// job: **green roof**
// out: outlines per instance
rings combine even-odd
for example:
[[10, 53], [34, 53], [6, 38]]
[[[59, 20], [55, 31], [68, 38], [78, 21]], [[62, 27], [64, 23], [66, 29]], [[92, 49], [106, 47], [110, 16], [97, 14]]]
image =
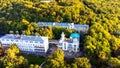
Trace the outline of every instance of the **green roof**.
[[70, 38], [79, 38], [81, 36], [77, 33], [72, 33], [70, 36]]

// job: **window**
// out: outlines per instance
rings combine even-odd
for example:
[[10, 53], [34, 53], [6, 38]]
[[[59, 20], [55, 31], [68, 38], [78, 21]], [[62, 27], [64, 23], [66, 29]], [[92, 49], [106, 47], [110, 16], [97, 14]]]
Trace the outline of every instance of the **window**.
[[60, 46], [62, 46], [62, 43], [59, 43]]
[[66, 45], [66, 43], [63, 44]]
[[68, 47], [69, 50], [72, 50], [73, 49], [72, 44], [69, 44]]
[[43, 43], [41, 40], [40, 43]]
[[7, 41], [9, 41], [8, 39]]
[[4, 39], [1, 40], [4, 41]]
[[73, 46], [76, 48], [76, 45]]
[[10, 40], [13, 41], [15, 40]]
[[66, 43], [64, 43], [64, 49], [66, 49]]
[[33, 43], [33, 41], [30, 41], [30, 43]]
[[36, 40], [35, 43], [38, 43]]
[[76, 50], [76, 45], [74, 45], [74, 50]]
[[18, 42], [18, 40], [15, 41]]

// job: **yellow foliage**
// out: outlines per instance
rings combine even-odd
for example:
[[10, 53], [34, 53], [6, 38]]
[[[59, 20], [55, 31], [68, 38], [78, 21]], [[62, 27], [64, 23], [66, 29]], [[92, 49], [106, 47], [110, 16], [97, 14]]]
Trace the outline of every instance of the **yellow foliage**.
[[107, 59], [106, 54], [105, 52], [101, 51], [99, 55], [99, 59], [100, 58], [104, 60]]
[[24, 25], [28, 25], [29, 23], [27, 20], [23, 19], [22, 20], [22, 21]]

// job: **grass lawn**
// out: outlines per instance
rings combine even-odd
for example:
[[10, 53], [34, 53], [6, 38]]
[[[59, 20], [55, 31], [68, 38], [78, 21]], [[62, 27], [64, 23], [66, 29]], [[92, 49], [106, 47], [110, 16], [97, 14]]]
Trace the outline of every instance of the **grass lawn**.
[[44, 57], [40, 56], [28, 55], [23, 56], [28, 60], [29, 64], [36, 64], [40, 65], [45, 59]]

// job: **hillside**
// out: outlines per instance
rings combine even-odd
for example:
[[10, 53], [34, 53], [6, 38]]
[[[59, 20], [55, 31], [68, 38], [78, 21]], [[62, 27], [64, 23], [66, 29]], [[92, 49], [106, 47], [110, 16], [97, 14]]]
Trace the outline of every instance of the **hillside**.
[[[56, 30], [56, 32], [63, 31], [65, 31], [68, 35], [74, 31], [71, 30], [59, 28], [53, 29], [51, 27], [45, 28], [39, 28], [36, 22], [40, 21], [45, 22], [73, 22], [77, 24], [86, 24], [90, 26], [90, 29], [88, 33], [84, 35], [83, 39], [81, 39], [81, 44], [83, 47], [87, 55], [86, 57], [90, 59], [90, 61], [89, 63], [97, 68], [104, 68], [108, 67], [113, 68], [119, 68], [120, 66], [120, 21], [120, 0], [69, 0], [71, 1], [65, 0], [56, 0], [55, 2], [45, 3], [41, 3], [40, 0], [0, 0], [0, 34], [12, 33], [19, 32], [20, 34], [33, 35], [40, 35], [49, 36], [49, 39], [57, 38], [58, 40], [58, 35], [60, 35], [53, 30]], [[77, 61], [73, 63], [72, 63], [74, 68], [75, 64], [76, 64], [76, 67], [79, 68], [79, 63], [77, 67]], [[68, 66], [70, 66], [69, 63]]]

